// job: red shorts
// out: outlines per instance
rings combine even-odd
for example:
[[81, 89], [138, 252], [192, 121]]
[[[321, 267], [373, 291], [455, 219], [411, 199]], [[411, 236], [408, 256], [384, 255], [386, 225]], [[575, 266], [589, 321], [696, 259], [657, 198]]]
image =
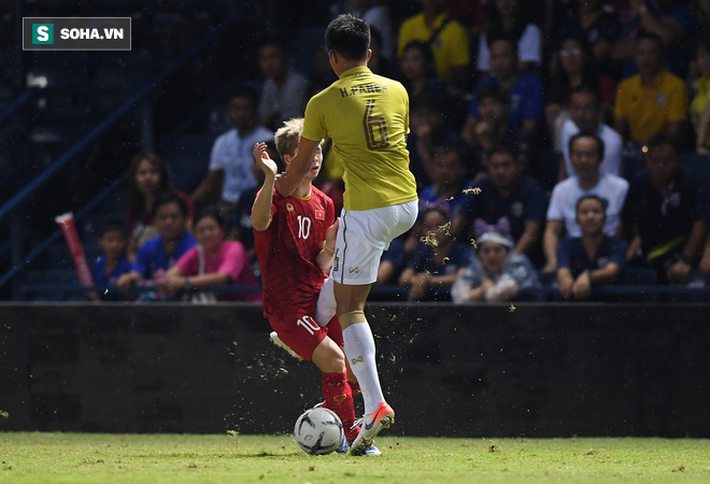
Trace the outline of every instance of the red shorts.
[[311, 361], [313, 353], [317, 347], [326, 336], [330, 337], [337, 345], [343, 347], [342, 331], [337, 317], [333, 317], [326, 327], [321, 327], [315, 319], [304, 311], [285, 315], [273, 316], [269, 318], [270, 325], [278, 334], [280, 339], [295, 352], [304, 359]]

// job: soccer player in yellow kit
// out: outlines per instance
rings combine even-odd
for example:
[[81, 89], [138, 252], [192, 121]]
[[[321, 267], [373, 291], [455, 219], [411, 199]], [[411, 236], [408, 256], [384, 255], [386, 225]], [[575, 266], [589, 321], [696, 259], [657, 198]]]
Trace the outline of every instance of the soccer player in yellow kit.
[[[371, 285], [375, 282], [380, 258], [393, 239], [410, 229], [417, 218], [418, 204], [415, 179], [409, 168], [409, 155], [405, 145], [409, 129], [409, 102], [407, 92], [398, 81], [373, 74], [367, 66], [370, 55], [370, 27], [364, 20], [345, 13], [335, 18], [326, 29], [325, 40], [331, 66], [339, 79], [311, 99], [306, 108], [303, 131], [297, 154], [284, 173], [277, 178], [276, 187], [283, 197], [291, 195], [309, 170], [314, 153], [321, 139], [328, 137], [333, 140], [333, 150], [344, 166], [344, 206], [335, 246], [335, 258], [331, 273], [336, 309], [343, 331], [344, 349], [352, 370], [360, 384], [364, 399], [365, 415], [360, 421], [361, 431], [350, 447], [350, 454], [363, 455], [381, 429], [389, 427], [394, 421], [394, 412], [384, 399], [376, 366], [374, 339], [363, 310]], [[325, 287], [321, 299], [328, 293]]]

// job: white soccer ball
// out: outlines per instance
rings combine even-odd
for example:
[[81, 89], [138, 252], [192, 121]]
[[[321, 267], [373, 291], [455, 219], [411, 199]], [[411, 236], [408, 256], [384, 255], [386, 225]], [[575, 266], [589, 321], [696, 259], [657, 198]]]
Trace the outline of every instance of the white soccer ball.
[[333, 411], [322, 407], [308, 409], [297, 419], [294, 430], [294, 435], [299, 447], [307, 453], [313, 455], [323, 455], [331, 453], [337, 449], [343, 438], [344, 432], [341, 420]]

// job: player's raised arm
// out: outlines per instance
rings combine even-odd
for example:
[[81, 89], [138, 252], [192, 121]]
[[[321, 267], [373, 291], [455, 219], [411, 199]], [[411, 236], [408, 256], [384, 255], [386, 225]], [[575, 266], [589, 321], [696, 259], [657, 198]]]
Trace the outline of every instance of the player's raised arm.
[[251, 218], [253, 228], [258, 231], [263, 231], [267, 229], [271, 222], [271, 213], [274, 183], [278, 169], [277, 164], [268, 156], [265, 143], [257, 143], [254, 147], [253, 152], [256, 162], [265, 174], [265, 178], [261, 189], [257, 195], [253, 205]]
[[285, 197], [292, 195], [303, 180], [310, 169], [320, 141], [314, 141], [301, 137], [298, 146], [297, 154], [292, 159], [288, 165], [284, 173], [277, 176], [275, 185], [280, 194]]

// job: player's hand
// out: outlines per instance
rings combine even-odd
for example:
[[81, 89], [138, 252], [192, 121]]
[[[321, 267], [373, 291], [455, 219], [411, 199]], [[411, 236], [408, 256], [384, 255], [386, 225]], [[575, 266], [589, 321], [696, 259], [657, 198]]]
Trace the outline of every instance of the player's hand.
[[328, 228], [326, 233], [325, 242], [326, 246], [330, 249], [335, 250], [335, 246], [339, 224], [340, 218], [338, 217], [332, 225]]
[[257, 164], [260, 167], [267, 177], [274, 177], [278, 171], [278, 167], [275, 161], [271, 159], [267, 151], [266, 143], [255, 143], [253, 150], [253, 154]]

